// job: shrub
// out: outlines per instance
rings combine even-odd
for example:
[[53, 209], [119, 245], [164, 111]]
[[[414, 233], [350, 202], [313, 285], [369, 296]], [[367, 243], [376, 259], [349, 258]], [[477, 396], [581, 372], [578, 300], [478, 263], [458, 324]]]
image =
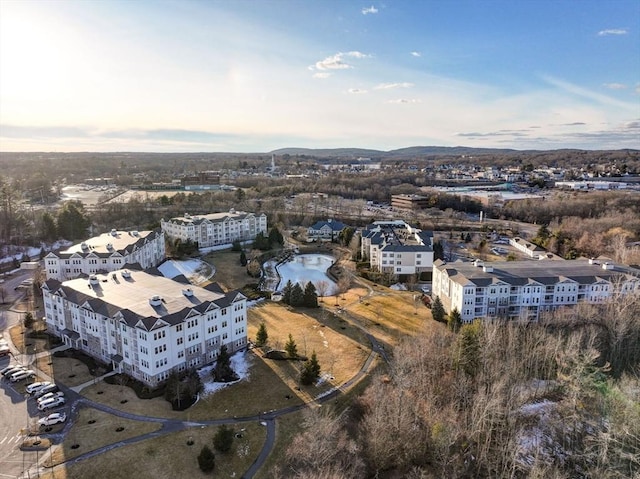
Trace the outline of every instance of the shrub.
[[199, 467], [203, 472], [208, 473], [212, 472], [215, 467], [215, 456], [213, 452], [209, 447], [205, 445], [202, 448], [200, 453], [197, 458]]
[[223, 425], [219, 427], [215, 435], [214, 434], [213, 442], [215, 449], [221, 452], [228, 452], [231, 448], [233, 443], [234, 435], [234, 430], [226, 425]]

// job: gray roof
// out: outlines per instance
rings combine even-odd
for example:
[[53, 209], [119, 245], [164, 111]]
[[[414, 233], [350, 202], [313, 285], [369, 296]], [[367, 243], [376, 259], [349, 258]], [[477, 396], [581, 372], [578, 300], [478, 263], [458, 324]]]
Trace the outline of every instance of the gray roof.
[[339, 232], [348, 226], [339, 221], [333, 220], [329, 221], [319, 221], [308, 228], [311, 230], [319, 230], [326, 226], [330, 228], [335, 232]]
[[449, 264], [441, 260], [434, 261], [434, 267], [446, 271], [450, 278], [460, 284], [467, 284], [472, 283], [480, 287], [486, 286], [497, 280], [513, 286], [523, 286], [533, 282], [545, 285], [553, 285], [564, 281], [582, 284], [594, 284], [601, 281], [612, 282], [620, 278], [624, 280], [640, 279], [640, 271], [626, 266], [612, 263], [609, 265], [614, 269], [603, 269], [602, 264], [591, 264], [586, 260], [548, 261], [511, 261], [487, 262], [483, 264], [494, 269], [490, 271], [486, 271], [470, 262], [457, 262]]
[[[246, 299], [240, 292], [234, 291], [226, 293], [190, 285], [186, 285], [161, 276], [152, 275], [142, 271], [129, 271], [130, 279], [122, 276], [123, 269], [103, 275], [96, 275], [98, 282], [95, 284], [83, 277], [63, 282], [53, 279], [46, 280], [43, 288], [53, 293], [61, 295], [74, 304], [85, 307], [103, 316], [113, 318], [119, 314], [130, 327], [140, 323], [144, 329], [150, 330], [158, 326], [158, 319], [171, 324], [177, 324], [183, 321], [192, 310], [202, 313], [211, 308], [226, 308], [238, 299]], [[158, 295], [161, 299], [160, 305], [154, 307], [149, 300]]]
[[116, 231], [109, 233], [105, 233], [87, 240], [81, 243], [75, 244], [65, 250], [55, 253], [48, 254], [60, 258], [67, 259], [73, 257], [89, 257], [106, 258], [112, 256], [124, 256], [133, 252], [140, 248], [145, 244], [156, 239], [162, 233], [159, 230], [155, 231]]
[[214, 213], [202, 215], [189, 215], [185, 214], [184, 216], [176, 217], [171, 218], [169, 221], [176, 224], [185, 225], [191, 224], [195, 225], [199, 225], [205, 222], [217, 223], [226, 221], [231, 219], [237, 221], [239, 221], [251, 216], [258, 218], [262, 216], [267, 216], [263, 213], [257, 214], [238, 211], [236, 212], [230, 212]]

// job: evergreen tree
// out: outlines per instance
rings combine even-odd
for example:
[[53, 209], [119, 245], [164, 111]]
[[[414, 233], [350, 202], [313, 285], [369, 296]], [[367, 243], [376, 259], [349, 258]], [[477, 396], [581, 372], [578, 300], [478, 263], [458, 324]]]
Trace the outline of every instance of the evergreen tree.
[[256, 346], [261, 347], [266, 345], [268, 340], [268, 334], [267, 330], [266, 325], [263, 320], [263, 322], [261, 322], [258, 330], [256, 334]]
[[245, 252], [242, 250], [240, 254], [240, 262], [241, 266], [246, 266], [247, 264], [247, 258]]
[[276, 248], [283, 245], [284, 243], [284, 238], [277, 227], [273, 227], [270, 231], [268, 237], [270, 248]]
[[438, 322], [445, 322], [445, 311], [442, 303], [438, 295], [433, 302], [431, 311], [433, 319]]
[[462, 320], [461, 315], [457, 308], [455, 308], [450, 312], [447, 323], [450, 330], [454, 332], [458, 332], [462, 325]]
[[474, 377], [479, 372], [481, 357], [481, 344], [482, 326], [481, 321], [477, 320], [472, 323], [463, 325], [460, 329], [457, 341], [458, 352], [457, 357], [457, 366], [469, 376]]
[[27, 312], [25, 315], [23, 322], [24, 326], [26, 329], [30, 329], [33, 327], [34, 323], [34, 318], [31, 312]]
[[311, 385], [319, 378], [321, 370], [319, 362], [318, 362], [315, 350], [314, 350], [309, 360], [305, 361], [302, 368], [300, 379], [303, 385]]
[[470, 243], [472, 240], [471, 234], [468, 231], [464, 239], [465, 243]]
[[435, 241], [433, 247], [434, 260], [437, 259], [444, 259], [444, 248], [442, 242], [438, 241]]
[[264, 236], [263, 232], [259, 232], [256, 236], [253, 245], [254, 249], [258, 249], [264, 251], [270, 249], [269, 240], [269, 239]]
[[78, 239], [86, 237], [86, 229], [90, 226], [91, 222], [84, 209], [84, 205], [80, 201], [74, 200], [65, 202], [61, 210], [58, 212], [57, 221], [58, 235], [64, 238], [71, 240]]
[[39, 259], [42, 260], [46, 255], [47, 254], [45, 249], [46, 248], [42, 247], [39, 254]]
[[354, 235], [354, 229], [350, 227], [344, 227], [340, 232], [338, 236], [338, 238], [340, 242], [343, 246], [348, 246], [352, 239]]
[[213, 439], [213, 443], [216, 450], [220, 452], [228, 452], [231, 448], [233, 443], [234, 435], [234, 430], [226, 425], [222, 424], [218, 429]]
[[296, 307], [302, 306], [304, 303], [304, 292], [302, 288], [298, 282], [293, 287], [291, 291], [290, 305]]
[[291, 304], [291, 295], [293, 287], [293, 284], [291, 280], [288, 280], [283, 290], [283, 302], [286, 304]]
[[285, 345], [285, 350], [287, 353], [288, 357], [294, 359], [298, 356], [296, 343], [291, 334], [289, 334], [287, 343]]
[[310, 280], [306, 286], [303, 295], [303, 302], [304, 306], [312, 308], [318, 307], [318, 297], [315, 286]]
[[220, 351], [216, 360], [216, 364], [213, 373], [214, 380], [218, 382], [227, 382], [237, 380], [238, 378], [231, 366], [230, 356], [228, 353], [226, 345], [223, 345], [220, 349]]
[[40, 222], [41, 235], [43, 240], [51, 242], [57, 238], [57, 230], [54, 218], [49, 212], [43, 212]]
[[242, 246], [239, 240], [234, 240], [232, 243], [232, 248], [231, 250], [235, 252], [242, 251]]
[[202, 448], [200, 453], [197, 458], [200, 469], [205, 473], [209, 473], [213, 471], [215, 467], [215, 456], [213, 452], [209, 447], [205, 445]]

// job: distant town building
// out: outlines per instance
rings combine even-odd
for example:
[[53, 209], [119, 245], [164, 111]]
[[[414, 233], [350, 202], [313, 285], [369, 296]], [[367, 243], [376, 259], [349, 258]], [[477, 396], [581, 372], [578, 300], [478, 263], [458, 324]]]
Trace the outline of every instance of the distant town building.
[[184, 216], [171, 218], [167, 221], [161, 219], [161, 228], [168, 238], [174, 240], [179, 237], [182, 241], [190, 240], [198, 244], [200, 248], [225, 245], [230, 245], [235, 241], [249, 241], [254, 239], [258, 233], [267, 234], [267, 218], [265, 214], [256, 215], [253, 213], [237, 212], [233, 209], [225, 213], [215, 213], [203, 215], [191, 215], [186, 212]]
[[226, 345], [230, 353], [246, 347], [247, 337], [246, 297], [237, 291], [222, 293], [217, 287], [205, 288], [185, 285], [161, 276], [156, 276], [140, 271], [119, 270], [108, 274], [93, 275], [88, 279], [75, 279], [64, 282], [52, 279], [46, 281], [42, 287], [47, 328], [50, 333], [61, 338], [66, 345], [78, 349], [151, 387], [155, 387], [167, 378], [172, 371], [184, 371], [189, 368], [200, 367], [215, 361], [222, 346]]
[[434, 295], [440, 298], [447, 312], [457, 309], [466, 323], [478, 318], [538, 319], [541, 313], [584, 302], [599, 304], [618, 294], [640, 293], [640, 270], [612, 263], [589, 260], [554, 261], [505, 261], [486, 263], [481, 261], [448, 263], [438, 259], [434, 264], [432, 290]]
[[545, 249], [533, 243], [527, 241], [519, 237], [509, 238], [509, 244], [521, 252], [532, 258], [537, 259], [544, 259], [547, 252]]
[[343, 223], [329, 218], [327, 221], [319, 221], [308, 228], [307, 235], [308, 238], [314, 240], [329, 240], [331, 241], [337, 239], [339, 235], [347, 226]]
[[372, 269], [397, 275], [408, 274], [416, 274], [431, 271], [433, 264], [433, 233], [413, 227], [401, 220], [393, 220], [389, 221], [377, 221], [367, 226], [362, 232], [361, 253], [363, 257], [368, 259]]
[[108, 272], [123, 268], [127, 264], [138, 264], [144, 269], [154, 267], [165, 259], [165, 243], [164, 234], [161, 230], [151, 231], [119, 231], [112, 229], [110, 233], [105, 233], [74, 245], [65, 250], [56, 253], [51, 252], [45, 256], [44, 261], [46, 275], [47, 279], [56, 279], [61, 281], [76, 278], [82, 275], [89, 275], [101, 272]]
[[205, 172], [200, 172], [194, 175], [182, 177], [180, 183], [182, 188], [187, 191], [210, 190], [220, 189], [220, 175], [218, 171], [203, 171]]
[[623, 182], [601, 181], [555, 181], [555, 188], [576, 190], [581, 191], [594, 190], [627, 189], [627, 183]]
[[419, 210], [427, 208], [429, 205], [429, 199], [428, 197], [415, 194], [401, 194], [397, 195], [391, 195], [391, 205], [393, 208], [407, 210]]

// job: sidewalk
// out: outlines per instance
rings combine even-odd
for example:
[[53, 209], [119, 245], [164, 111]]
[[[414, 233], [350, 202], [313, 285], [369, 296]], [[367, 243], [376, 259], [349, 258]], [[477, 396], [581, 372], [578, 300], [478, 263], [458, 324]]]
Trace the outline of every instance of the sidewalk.
[[86, 387], [93, 385], [107, 377], [112, 376], [119, 373], [115, 370], [98, 377], [96, 377], [82, 384], [72, 387], [68, 388], [77, 393], [81, 393], [79, 392]]

